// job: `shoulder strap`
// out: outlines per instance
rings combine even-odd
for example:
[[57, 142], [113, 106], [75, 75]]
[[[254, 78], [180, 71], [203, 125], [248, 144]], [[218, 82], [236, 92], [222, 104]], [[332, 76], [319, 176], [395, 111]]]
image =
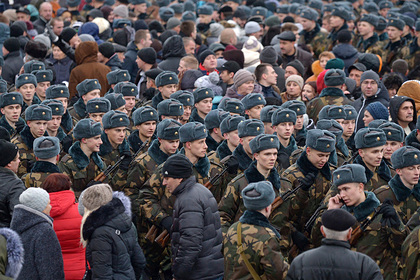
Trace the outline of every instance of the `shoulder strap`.
[[237, 227], [238, 245], [238, 250], [248, 270], [252, 276], [254, 280], [261, 280], [260, 276], [257, 273], [250, 263], [246, 256], [244, 252], [244, 249], [242, 243], [242, 238], [241, 227], [242, 223], [240, 222], [239, 221]]

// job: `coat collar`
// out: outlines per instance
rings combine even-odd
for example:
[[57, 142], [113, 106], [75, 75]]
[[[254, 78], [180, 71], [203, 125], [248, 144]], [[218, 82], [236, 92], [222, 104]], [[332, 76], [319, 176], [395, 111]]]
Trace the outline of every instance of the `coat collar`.
[[73, 107], [78, 115], [82, 118], [83, 118], [87, 117], [86, 106], [82, 98], [80, 97], [78, 101], [73, 105]]
[[418, 140], [417, 139], [416, 134], [417, 136], [417, 129], [413, 129], [410, 134], [408, 134], [405, 140], [405, 144], [407, 145], [411, 145], [411, 143], [413, 143], [420, 144]]
[[281, 239], [280, 233], [271, 225], [268, 219], [262, 214], [256, 211], [252, 210], [245, 210], [244, 214], [241, 216], [239, 220], [241, 223], [254, 225], [269, 228], [274, 232], [277, 237], [277, 238]]
[[208, 151], [212, 151], [216, 150], [219, 145], [219, 144], [210, 134], [210, 132], [206, 138], [206, 143], [208, 147]]
[[194, 107], [191, 113], [190, 120], [193, 121], [199, 122], [204, 124], [204, 119], [199, 116], [197, 112], [197, 109], [195, 108]]
[[158, 139], [155, 139], [150, 146], [148, 150], [148, 153], [153, 160], [159, 165], [165, 162], [169, 156], [160, 149], [160, 147]]
[[343, 91], [341, 89], [337, 88], [327, 87], [322, 90], [320, 95], [318, 96], [321, 97], [328, 96], [332, 96], [345, 97]]
[[161, 92], [157, 92], [159, 93], [153, 97], [152, 100], [152, 107], [156, 109], [157, 109], [157, 105], [162, 101], [163, 101], [163, 98]]
[[[139, 132], [138, 130], [134, 130], [127, 139], [129, 145], [134, 152], [137, 152], [142, 145], [143, 143], [139, 136]], [[151, 137], [151, 141], [152, 141], [158, 138], [156, 136], [155, 134]], [[150, 144], [149, 142], [148, 144]]]
[[[388, 182], [391, 180], [391, 173], [389, 168], [383, 159], [382, 160], [380, 166], [377, 168], [376, 173], [383, 179]], [[354, 163], [360, 164], [365, 167], [365, 172], [367, 180], [368, 183], [372, 178], [374, 174], [365, 164], [360, 155], [359, 155], [355, 158]]]
[[33, 148], [33, 143], [35, 139], [30, 130], [29, 126], [25, 126], [23, 130], [21, 131], [20, 135], [22, 140], [28, 147], [31, 151]]
[[173, 195], [177, 196], [183, 192], [187, 189], [194, 185], [196, 182], [196, 178], [195, 176], [191, 176], [185, 180], [174, 190]]
[[[210, 166], [210, 162], [206, 154], [204, 157], [199, 159], [197, 163], [193, 165], [197, 172], [203, 177], [209, 177]], [[179, 153], [184, 154], [185, 156], [185, 152], [184, 148], [182, 148]]]
[[61, 173], [57, 165], [46, 161], [36, 161], [31, 171], [31, 173]]
[[[248, 182], [249, 183], [253, 183], [266, 180], [262, 174], [258, 171], [257, 166], [256, 168], [257, 163], [255, 160], [244, 172], [244, 174]], [[274, 169], [271, 169], [270, 173], [267, 179], [269, 181], [272, 183], [274, 188], [279, 191], [281, 186], [280, 176], [279, 175], [275, 167]]]
[[340, 138], [338, 141], [337, 145], [336, 143], [336, 148], [342, 153], [343, 153], [344, 156], [347, 157], [349, 156], [349, 150], [343, 138]]
[[73, 127], [73, 121], [70, 114], [69, 113], [67, 109], [65, 113], [62, 117], [61, 124], [61, 126], [65, 131], [70, 132]]
[[239, 165], [239, 169], [243, 171], [244, 170], [245, 170], [251, 165], [252, 161], [252, 160], [246, 153], [241, 143], [235, 149], [232, 154], [238, 159]]
[[220, 159], [222, 159], [228, 156], [232, 155], [232, 153], [229, 148], [227, 142], [227, 140], [225, 140], [218, 146], [216, 151], [219, 158]]
[[345, 204], [342, 208], [347, 211], [353, 214], [357, 220], [357, 221], [361, 222], [362, 221], [376, 209], [380, 204], [380, 202], [373, 192], [369, 192], [365, 191], [366, 199], [365, 201], [354, 207], [354, 206], [347, 207]]
[[312, 30], [308, 31], [302, 30], [300, 33], [300, 35], [304, 37], [305, 43], [306, 44], [310, 44], [312, 40], [320, 31], [321, 30], [319, 25], [317, 22], [316, 25]]
[[[84, 169], [89, 165], [90, 161], [90, 160], [86, 155], [81, 149], [79, 140], [77, 141], [70, 147], [69, 152], [70, 156], [72, 157], [74, 161], [78, 168], [83, 170]], [[104, 164], [102, 160], [99, 156], [97, 152], [93, 152], [91, 156], [91, 158], [98, 167], [102, 170], [104, 169]]]
[[[12, 127], [10, 125], [7, 121], [5, 116], [3, 115], [0, 119], [0, 126], [4, 127], [9, 133], [11, 137], [15, 134], [16, 130]], [[21, 122], [25, 123], [24, 119], [20, 117], [17, 123], [21, 123]]]
[[420, 183], [416, 184], [413, 189], [414, 190], [411, 190], [405, 186], [401, 180], [400, 176], [397, 174], [388, 182], [389, 186], [395, 195], [398, 201], [401, 202], [406, 201], [410, 195], [412, 195], [417, 199], [415, 200], [420, 201]]
[[295, 139], [293, 135], [290, 138], [289, 146], [285, 147], [280, 143], [280, 145], [279, 152], [283, 152], [287, 154], [289, 157], [292, 153], [292, 152], [296, 150], [297, 148], [296, 140]]
[[306, 150], [304, 150], [299, 157], [296, 162], [297, 166], [299, 169], [303, 174], [305, 177], [308, 173], [312, 173], [317, 174], [321, 171], [322, 176], [326, 178], [329, 182], [332, 178], [331, 171], [328, 163], [325, 164], [322, 169], [318, 169], [309, 161], [307, 157]]
[[[101, 156], [105, 156], [112, 152], [114, 150], [108, 138], [106, 133], [103, 131], [101, 135], [101, 138], [103, 143], [100, 147], [99, 155]], [[124, 139], [122, 143], [123, 144], [118, 145], [118, 149], [121, 155], [123, 152], [130, 151], [130, 148], [128, 144], [126, 139]]]
[[59, 127], [57, 133], [58, 134], [54, 137], [57, 137], [60, 141], [61, 142], [67, 135], [64, 131], [62, 127]]

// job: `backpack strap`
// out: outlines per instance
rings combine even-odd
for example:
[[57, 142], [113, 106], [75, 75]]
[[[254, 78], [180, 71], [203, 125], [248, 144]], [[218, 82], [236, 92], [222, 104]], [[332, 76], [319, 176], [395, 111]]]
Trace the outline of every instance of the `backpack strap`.
[[237, 227], [238, 245], [238, 250], [248, 270], [252, 276], [254, 280], [261, 280], [260, 276], [257, 273], [250, 263], [245, 254], [242, 242], [242, 236], [241, 227], [242, 223], [240, 222], [239, 221]]

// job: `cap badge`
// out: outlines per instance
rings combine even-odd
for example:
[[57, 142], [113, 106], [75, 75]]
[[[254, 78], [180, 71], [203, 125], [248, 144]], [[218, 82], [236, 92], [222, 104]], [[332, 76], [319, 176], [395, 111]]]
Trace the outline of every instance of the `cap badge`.
[[152, 117], [154, 113], [152, 112], [150, 112], [150, 114]]
[[204, 132], [206, 132], [206, 129], [203, 129]]
[[134, 88], [133, 89], [132, 87], [131, 92], [134, 92]]
[[287, 119], [289, 116], [289, 114], [286, 114]]
[[207, 96], [208, 92], [208, 91], [206, 91], [205, 93]]
[[260, 127], [257, 127], [256, 130], [259, 131], [260, 129]]
[[261, 97], [258, 97], [258, 100], [261, 100]]
[[414, 157], [416, 160], [418, 157], [418, 155], [415, 154]]
[[349, 113], [350, 116], [352, 113], [352, 111], [347, 112]]
[[97, 105], [94, 107], [97, 109], [99, 109], [99, 106]]
[[28, 80], [28, 77], [26, 75], [25, 80]]
[[166, 170], [164, 174], [167, 175], [168, 175], [168, 172]]
[[328, 145], [325, 147], [329, 148], [330, 146], [330, 144], [326, 144]]
[[126, 75], [128, 74], [124, 73], [124, 77], [128, 76]]
[[123, 121], [123, 118], [118, 119], [121, 121], [119, 122]]
[[338, 174], [336, 178], [339, 179], [340, 178], [340, 174]]
[[380, 137], [377, 137], [377, 141], [380, 141]]
[[13, 97], [12, 96], [12, 100], [15, 100], [17, 98]]
[[182, 106], [179, 106], [179, 109], [182, 109]]
[[58, 111], [59, 111], [59, 108], [57, 106], [55, 110]]
[[270, 141], [273, 142], [274, 140], [275, 139], [271, 138]]
[[388, 135], [392, 135], [392, 133], [390, 132], [388, 132]]
[[47, 114], [43, 111], [42, 114], [43, 115]]
[[96, 84], [97, 84], [97, 81], [93, 82]]
[[300, 108], [297, 108], [297, 112], [301, 111], [300, 110]]
[[172, 80], [172, 77], [169, 77], [169, 80]]
[[43, 75], [43, 78], [46, 78], [46, 75]]
[[187, 98], [187, 102], [191, 101], [190, 100], [190, 98]]
[[339, 109], [339, 113], [343, 112], [342, 111], [342, 109]]
[[61, 94], [62, 93], [65, 91], [61, 90]]
[[176, 130], [174, 134], [177, 135], [178, 135], [178, 132]]
[[236, 106], [237, 111], [239, 108], [239, 106]]

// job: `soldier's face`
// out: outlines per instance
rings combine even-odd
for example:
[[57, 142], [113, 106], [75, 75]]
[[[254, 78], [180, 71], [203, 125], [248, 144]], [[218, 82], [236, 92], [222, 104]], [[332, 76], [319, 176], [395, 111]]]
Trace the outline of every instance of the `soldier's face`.
[[419, 179], [420, 175], [420, 165], [414, 165], [410, 166], [395, 170], [400, 177], [404, 185], [414, 186], [414, 185], [418, 184]]
[[171, 94], [175, 93], [177, 90], [177, 84], [168, 84], [170, 85], [161, 86], [159, 87], [159, 91], [161, 92], [163, 99], [169, 99]]
[[177, 140], [171, 140], [159, 139], [160, 145], [160, 149], [165, 153], [168, 155], [170, 155], [174, 154], [179, 146], [179, 139]]
[[87, 104], [88, 101], [94, 98], [99, 98], [100, 96], [100, 91], [99, 89], [95, 89], [95, 90], [89, 92], [82, 96], [82, 100], [83, 99], [85, 104]]
[[388, 36], [391, 41], [395, 41], [399, 39], [401, 36], [403, 32], [397, 28], [392, 26], [390, 26], [386, 28], [386, 32], [388, 33]]
[[129, 112], [131, 112], [135, 105], [135, 97], [131, 96], [125, 96], [124, 99], [126, 100], [125, 109]]
[[298, 115], [297, 118], [296, 123], [294, 129], [297, 130], [301, 130], [303, 127], [303, 123], [304, 119], [303, 115]]
[[325, 164], [327, 163], [330, 156], [330, 153], [321, 152], [307, 147], [306, 150], [308, 160], [317, 168], [320, 169], [322, 169]]
[[304, 18], [300, 18], [300, 23], [302, 24], [303, 30], [308, 31], [312, 30], [314, 28], [315, 24], [315, 22], [311, 20]]
[[125, 138], [126, 132], [126, 127], [115, 127], [117, 128], [105, 129], [105, 133], [106, 133], [111, 144], [115, 149], [115, 146], [122, 144]]
[[57, 116], [53, 115], [51, 120], [47, 122], [47, 126], [48, 130], [53, 131], [55, 131], [54, 132], [58, 130], [60, 126], [62, 118], [62, 116]]
[[344, 120], [342, 124], [343, 130], [343, 136], [348, 137], [349, 137], [354, 133], [355, 125], [355, 120]]
[[207, 149], [208, 147], [205, 141], [205, 139], [200, 139], [198, 140], [197, 140], [189, 142], [186, 143], [186, 146], [195, 157], [199, 158], [203, 158], [206, 154]]
[[260, 113], [264, 105], [259, 105], [252, 107], [252, 108], [245, 111], [245, 112], [249, 117], [251, 119], [260, 119]]
[[358, 25], [358, 30], [360, 35], [363, 36], [371, 34], [374, 30], [374, 27], [372, 25], [365, 21], [360, 21]]
[[356, 206], [358, 205], [365, 200], [364, 187], [362, 183], [347, 183], [337, 187], [342, 200], [346, 206]]
[[140, 136], [143, 136], [140, 138], [148, 138], [152, 137], [156, 129], [156, 121], [148, 121], [141, 124], [136, 126], [136, 127], [139, 131]]
[[240, 139], [238, 135], [238, 130], [235, 130], [224, 134], [225, 138], [230, 144], [236, 148], [239, 144], [240, 143]]
[[82, 143], [84, 143], [91, 152], [99, 152], [100, 148], [100, 146], [103, 142], [102, 143], [101, 137], [102, 136], [98, 135], [90, 138], [84, 138], [82, 139]]
[[14, 105], [9, 105], [2, 108], [1, 109], [1, 113], [6, 116], [5, 117], [7, 121], [12, 122], [14, 123], [18, 121], [20, 116], [22, 107], [18, 104], [12, 104]]
[[46, 95], [45, 93], [48, 88], [49, 86], [50, 88], [50, 82], [40, 82], [37, 84], [36, 91], [37, 95], [40, 97], [45, 99]]
[[286, 140], [289, 140], [294, 131], [294, 124], [291, 122], [281, 122], [283, 123], [279, 123], [276, 127], [275, 125], [275, 130], [279, 138]]
[[181, 121], [187, 122], [189, 119], [191, 115], [192, 110], [192, 106], [184, 106], [184, 113], [182, 117]]
[[196, 110], [200, 112], [205, 115], [206, 115], [211, 111], [212, 107], [212, 98], [206, 98], [196, 103], [195, 106], [198, 109]]
[[375, 147], [369, 148], [359, 149], [359, 154], [362, 158], [364, 162], [369, 169], [373, 170], [377, 167], [380, 166], [382, 158], [383, 158], [384, 146], [378, 146], [380, 147]]
[[35, 120], [31, 121], [27, 121], [27, 124], [30, 128], [30, 130], [33, 136], [36, 138], [43, 136], [46, 130], [47, 126], [47, 121], [41, 120]]
[[66, 98], [55, 98], [55, 100], [61, 101], [63, 105], [64, 109], [64, 112], [66, 112], [68, 104], [68, 99]]
[[166, 186], [167, 190], [171, 193], [173, 193], [175, 189], [179, 186], [182, 180], [182, 178], [178, 178], [164, 177], [162, 184], [165, 186]]
[[344, 19], [341, 18], [337, 16], [331, 16], [330, 20], [329, 22], [331, 27], [333, 28], [337, 28], [343, 25], [344, 23]]
[[274, 149], [269, 149], [261, 151], [262, 152], [256, 153], [255, 152], [254, 157], [257, 161], [257, 165], [261, 166], [264, 169], [269, 170], [273, 169], [276, 162], [278, 151], [277, 149], [273, 148]]
[[413, 121], [414, 110], [413, 105], [410, 101], [406, 101], [401, 104], [401, 105], [398, 112], [398, 120], [402, 121], [403, 122], [409, 122]]
[[89, 113], [89, 118], [95, 121], [96, 122], [100, 122], [102, 125], [102, 118], [105, 113]]
[[171, 119], [176, 121], [179, 122], [181, 121], [182, 116], [166, 116], [162, 115], [161, 118], [162, 120], [167, 119]]
[[247, 153], [250, 155], [252, 155], [252, 151], [249, 145], [249, 143], [253, 138], [254, 140], [255, 136], [248, 136], [240, 138], [240, 144], [242, 144], [245, 151]]
[[403, 142], [391, 141], [386, 141], [386, 143], [384, 147], [384, 153], [383, 157], [388, 160], [390, 160], [393, 153], [398, 149], [403, 146]]
[[31, 102], [34, 96], [36, 88], [35, 89], [35, 85], [31, 84], [23, 84], [18, 90], [22, 95], [25, 102]]

